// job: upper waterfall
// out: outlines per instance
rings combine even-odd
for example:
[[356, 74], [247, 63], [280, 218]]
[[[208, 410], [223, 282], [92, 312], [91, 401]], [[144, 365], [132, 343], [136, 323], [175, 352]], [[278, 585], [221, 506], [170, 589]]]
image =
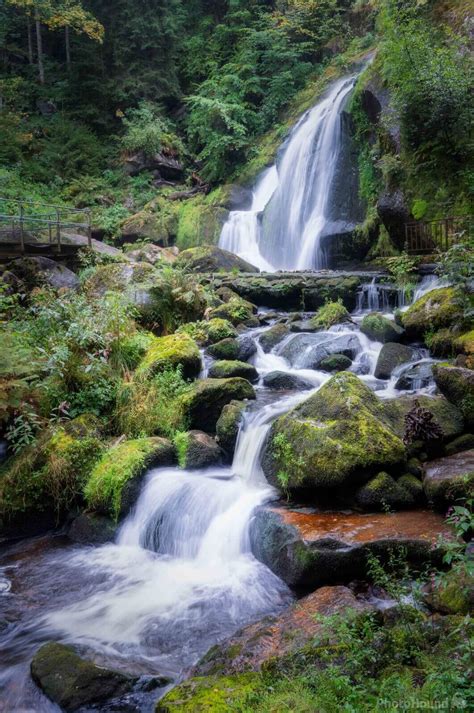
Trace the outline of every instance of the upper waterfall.
[[[335, 206], [331, 205], [344, 147], [343, 111], [356, 79], [356, 75], [336, 81], [322, 100], [303, 115], [291, 132], [283, 147], [278, 162], [261, 174], [254, 189], [251, 209], [244, 211], [232, 211], [222, 230], [219, 243], [221, 247], [237, 254], [263, 270], [272, 271], [283, 269], [319, 269], [327, 266], [327, 256], [322, 241], [329, 224], [347, 222], [347, 216]], [[351, 188], [353, 181], [349, 176]]]

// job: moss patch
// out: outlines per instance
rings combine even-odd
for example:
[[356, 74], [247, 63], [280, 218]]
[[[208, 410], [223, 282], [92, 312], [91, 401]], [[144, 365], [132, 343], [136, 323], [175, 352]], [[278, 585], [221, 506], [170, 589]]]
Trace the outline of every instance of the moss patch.
[[171, 335], [156, 338], [147, 351], [144, 357], [138, 366], [137, 373], [151, 376], [166, 369], [181, 367], [184, 378], [191, 378], [197, 376], [201, 369], [201, 362], [199, 350], [195, 342], [189, 335], [181, 333], [176, 333]]
[[224, 406], [234, 400], [255, 399], [255, 392], [248, 380], [238, 377], [223, 379], [202, 379], [195, 383], [190, 391], [180, 398], [184, 416], [188, 421], [190, 427], [201, 429], [209, 433], [214, 433], [218, 419]]
[[239, 710], [239, 706], [245, 703], [246, 698], [257, 686], [260, 680], [259, 675], [251, 672], [234, 676], [211, 676], [191, 678], [170, 691], [157, 705], [155, 709], [156, 713], [171, 713], [176, 710], [182, 713], [227, 713], [230, 709]]
[[343, 304], [341, 299], [336, 301], [328, 302], [319, 308], [316, 314], [311, 321], [312, 325], [316, 328], [327, 329], [332, 326], [343, 322], [350, 321], [350, 317], [349, 313]]
[[424, 295], [412, 305], [401, 316], [402, 323], [410, 335], [422, 336], [426, 332], [449, 327], [463, 320], [463, 310], [455, 288], [449, 287], [432, 290]]

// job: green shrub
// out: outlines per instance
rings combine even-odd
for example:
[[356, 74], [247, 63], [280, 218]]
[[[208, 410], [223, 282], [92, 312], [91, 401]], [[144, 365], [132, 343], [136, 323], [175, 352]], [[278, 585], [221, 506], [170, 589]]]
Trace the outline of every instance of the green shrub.
[[350, 317], [349, 313], [342, 303], [342, 299], [326, 302], [326, 304], [319, 308], [316, 314], [311, 321], [314, 327], [323, 329], [327, 329], [330, 327], [339, 323], [349, 321]]

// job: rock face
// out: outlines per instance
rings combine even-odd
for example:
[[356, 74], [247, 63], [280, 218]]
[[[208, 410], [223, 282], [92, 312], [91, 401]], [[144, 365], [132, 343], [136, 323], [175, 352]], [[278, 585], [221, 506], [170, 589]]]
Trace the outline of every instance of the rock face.
[[446, 287], [433, 290], [425, 294], [412, 305], [401, 316], [402, 323], [406, 330], [409, 337], [419, 338], [429, 331], [437, 330], [451, 326], [462, 320], [463, 312], [454, 288], [450, 287]]
[[90, 706], [99, 706], [109, 700], [120, 696], [130, 691], [136, 680], [119, 672], [99, 667], [77, 655], [72, 648], [58, 643], [51, 642], [41, 647], [34, 657], [31, 664], [31, 674], [33, 679], [46, 695], [63, 710], [69, 713]]
[[360, 328], [363, 333], [371, 339], [384, 343], [389, 342], [399, 342], [405, 330], [391, 320], [378, 313], [372, 313], [365, 316], [361, 323]]
[[229, 461], [232, 460], [240, 426], [242, 422], [243, 413], [247, 405], [244, 401], [234, 400], [224, 406], [216, 425], [216, 431], [217, 439], [220, 445], [225, 452]]
[[273, 371], [263, 377], [263, 384], [268, 388], [274, 390], [305, 390], [313, 388], [313, 384], [310, 382], [297, 375], [281, 371]]
[[344, 617], [350, 612], [360, 612], [368, 610], [370, 606], [357, 600], [348, 588], [341, 586], [320, 588], [291, 606], [278, 616], [268, 617], [237, 632], [229, 641], [213, 647], [201, 660], [193, 671], [194, 675], [207, 675], [220, 672], [225, 674], [259, 670], [266, 662], [275, 657], [282, 657], [301, 649], [321, 631], [324, 625], [320, 618], [337, 615]]
[[26, 257], [18, 258], [9, 263], [8, 268], [13, 274], [17, 278], [25, 282], [29, 290], [33, 286], [44, 284], [48, 285], [54, 289], [60, 289], [64, 288], [76, 290], [80, 285], [80, 281], [76, 274], [66, 267], [48, 258], [40, 256]]
[[388, 342], [382, 348], [379, 355], [374, 373], [376, 378], [381, 379], [389, 379], [394, 369], [404, 363], [409, 362], [415, 359], [417, 354], [416, 350], [410, 347], [396, 343]]
[[272, 326], [259, 337], [259, 342], [264, 352], [268, 353], [290, 333], [289, 327], [287, 325], [279, 323]]
[[193, 389], [182, 397], [182, 403], [184, 414], [188, 417], [191, 428], [199, 428], [209, 433], [215, 432], [217, 422], [224, 406], [234, 400], [255, 399], [255, 392], [248, 380], [239, 377], [224, 379], [201, 379], [193, 385]]
[[225, 271], [229, 272], [235, 270], [241, 272], [254, 273], [258, 273], [259, 269], [236, 255], [220, 248], [213, 246], [204, 246], [187, 249], [181, 252], [175, 264], [190, 271], [203, 273]]
[[440, 553], [434, 546], [439, 535], [449, 539], [452, 535], [442, 516], [430, 511], [401, 512], [392, 514], [352, 514], [332, 512], [310, 512], [267, 507], [258, 511], [251, 525], [252, 548], [254, 555], [291, 587], [304, 590], [334, 582], [349, 581], [356, 577], [364, 577], [367, 573], [367, 553], [371, 552], [384, 558], [394, 546], [402, 545], [406, 549], [408, 558], [413, 563], [428, 562], [439, 557]]
[[250, 364], [236, 360], [220, 360], [211, 365], [209, 369], [209, 378], [216, 378], [242, 377], [253, 383], [258, 380], [258, 373], [255, 367]]
[[342, 354], [352, 359], [360, 350], [361, 346], [358, 337], [354, 334], [341, 334], [330, 332], [321, 332], [314, 334], [297, 334], [288, 341], [281, 349], [279, 353], [289, 362], [291, 366], [298, 369], [305, 368], [318, 369], [322, 361], [332, 354]]
[[186, 433], [186, 444], [183, 461], [179, 463], [186, 469], [195, 469], [204, 468], [219, 462], [221, 458], [221, 451], [216, 441], [207, 434], [201, 431], [195, 430]]
[[199, 350], [193, 339], [186, 334], [175, 333], [167, 336], [159, 337], [155, 338], [138, 367], [137, 372], [141, 374], [146, 374], [151, 376], [162, 371], [167, 368], [174, 368], [181, 367], [184, 378], [192, 378], [198, 375], [201, 369], [201, 359]]
[[380, 196], [377, 205], [377, 211], [381, 221], [387, 230], [393, 243], [401, 250], [404, 248], [405, 236], [404, 224], [408, 221], [410, 216], [409, 211], [406, 205], [405, 198], [401, 190], [398, 189], [393, 191], [387, 191]]
[[437, 365], [433, 365], [433, 374], [437, 387], [446, 398], [454, 404], [458, 405], [461, 409], [467, 425], [474, 428], [474, 370], [456, 367]]
[[455, 503], [459, 499], [473, 498], [474, 492], [474, 448], [457, 454], [429, 462], [425, 467], [423, 484], [426, 495], [430, 503], [438, 509], [445, 510], [449, 504]]

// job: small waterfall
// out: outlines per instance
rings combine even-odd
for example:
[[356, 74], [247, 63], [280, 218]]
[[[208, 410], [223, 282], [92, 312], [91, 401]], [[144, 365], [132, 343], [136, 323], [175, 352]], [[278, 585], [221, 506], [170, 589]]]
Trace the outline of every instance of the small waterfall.
[[223, 227], [219, 243], [220, 247], [236, 253], [264, 270], [274, 271], [281, 269], [316, 269], [326, 267], [327, 259], [320, 242], [328, 219], [328, 209], [331, 198], [333, 182], [341, 149], [343, 133], [341, 115], [355, 81], [355, 76], [337, 81], [324, 99], [302, 117], [289, 136], [279, 162], [263, 174], [255, 189], [252, 205], [250, 211], [233, 211]]

